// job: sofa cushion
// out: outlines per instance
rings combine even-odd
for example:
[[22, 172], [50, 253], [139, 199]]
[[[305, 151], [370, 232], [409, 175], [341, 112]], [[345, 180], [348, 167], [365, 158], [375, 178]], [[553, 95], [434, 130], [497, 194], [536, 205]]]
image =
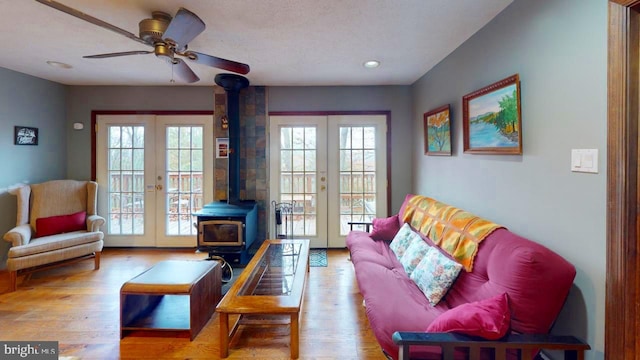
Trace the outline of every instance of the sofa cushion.
[[412, 242], [400, 259], [399, 259], [406, 273], [410, 276], [414, 270], [421, 261], [429, 249], [431, 247], [421, 239]]
[[422, 241], [420, 236], [412, 230], [408, 224], [404, 224], [400, 229], [389, 245], [391, 249], [399, 260], [404, 254], [413, 241], [419, 240]]
[[373, 228], [370, 234], [371, 238], [375, 240], [392, 240], [399, 231], [401, 226], [398, 222], [398, 214], [385, 218], [374, 218], [372, 222]]
[[378, 264], [387, 268], [393, 268], [395, 263], [400, 263], [389, 247], [389, 242], [383, 241], [378, 241], [371, 239], [370, 234], [366, 232], [357, 230], [352, 230], [346, 238], [346, 243], [349, 249], [351, 260], [354, 266], [358, 266], [358, 262], [365, 262]]
[[481, 301], [464, 304], [447, 311], [436, 318], [426, 329], [427, 332], [452, 332], [481, 337], [488, 340], [496, 340], [501, 338], [507, 334], [510, 326], [510, 311], [507, 293], [504, 293]]
[[54, 235], [32, 239], [28, 245], [14, 246], [9, 249], [8, 256], [10, 258], [15, 258], [27, 256], [35, 254], [49, 252], [59, 250], [93, 242], [101, 241], [105, 235], [101, 232], [97, 232], [77, 231], [78, 232], [73, 232]]
[[356, 266], [356, 273], [360, 291], [366, 303], [366, 312], [369, 325], [381, 346], [388, 354], [392, 354], [397, 359], [398, 346], [393, 343], [392, 336], [395, 331], [424, 331], [427, 324], [431, 323], [436, 317], [450, 309], [443, 303], [435, 307], [431, 307], [428, 301], [413, 281], [408, 278], [400, 263], [396, 259], [394, 268], [390, 269], [371, 262], [359, 262]]
[[86, 220], [86, 211], [82, 211], [71, 214], [48, 217], [36, 219], [36, 225], [37, 231], [36, 236], [40, 237], [76, 231], [85, 230], [87, 229]]
[[430, 247], [420, 262], [413, 271], [409, 277], [415, 282], [427, 298], [432, 306], [437, 305], [447, 292], [454, 282], [463, 266], [448, 258], [444, 255], [435, 247]]
[[[16, 271], [66, 260], [83, 257], [84, 256], [94, 254], [101, 251], [104, 244], [102, 240], [98, 240], [78, 245], [55, 250], [51, 251], [32, 254], [28, 256], [16, 257], [7, 257], [7, 269], [10, 271]], [[97, 233], [93, 233], [95, 237]]]
[[466, 303], [482, 300], [506, 292], [509, 297], [511, 313], [511, 327], [513, 331], [521, 333], [547, 333], [561, 309], [574, 280], [576, 272], [573, 266], [557, 254], [541, 245], [521, 237], [505, 229], [498, 229], [483, 243], [476, 259], [473, 272], [462, 271], [444, 301], [452, 308]]

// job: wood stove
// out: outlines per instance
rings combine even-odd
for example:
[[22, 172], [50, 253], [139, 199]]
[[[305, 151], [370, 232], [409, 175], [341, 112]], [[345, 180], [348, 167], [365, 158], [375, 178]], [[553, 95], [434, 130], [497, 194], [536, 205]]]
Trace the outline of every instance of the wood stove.
[[197, 218], [198, 236], [198, 250], [208, 252], [210, 256], [214, 255], [223, 257], [227, 262], [245, 264], [250, 260], [249, 249], [257, 238], [258, 222], [258, 210], [256, 200], [239, 200], [240, 188], [240, 116], [239, 91], [249, 85], [248, 79], [234, 74], [218, 74], [215, 78], [216, 83], [224, 88], [227, 94], [227, 115], [229, 124], [228, 187], [227, 199], [223, 201], [210, 203], [203, 206], [202, 210], [194, 214]]
[[237, 204], [230, 204], [226, 202], [217, 202], [206, 204], [201, 211], [197, 213], [198, 239], [198, 250], [208, 252], [210, 256], [215, 255], [223, 257], [226, 261], [232, 264], [246, 264], [250, 260], [249, 249], [257, 238], [258, 216], [258, 210], [256, 201], [245, 201]]

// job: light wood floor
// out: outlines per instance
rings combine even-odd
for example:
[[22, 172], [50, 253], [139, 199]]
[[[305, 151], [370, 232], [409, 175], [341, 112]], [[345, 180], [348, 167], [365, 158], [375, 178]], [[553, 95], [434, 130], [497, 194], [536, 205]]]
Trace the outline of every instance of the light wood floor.
[[[33, 274], [25, 283], [21, 276], [18, 280], [18, 291], [8, 294], [8, 276], [6, 272], [0, 273], [0, 341], [58, 341], [62, 359], [218, 359], [218, 318], [216, 313], [192, 343], [186, 338], [156, 337], [126, 337], [120, 341], [119, 324], [119, 289], [122, 284], [160, 260], [171, 259], [203, 259], [206, 255], [192, 250], [156, 249], [105, 249], [102, 256], [101, 270], [94, 271], [92, 260]], [[385, 359], [369, 327], [348, 255], [347, 250], [328, 250], [328, 267], [312, 267], [309, 274], [300, 321], [300, 359]], [[229, 359], [289, 359], [289, 327], [241, 327], [231, 343]]]

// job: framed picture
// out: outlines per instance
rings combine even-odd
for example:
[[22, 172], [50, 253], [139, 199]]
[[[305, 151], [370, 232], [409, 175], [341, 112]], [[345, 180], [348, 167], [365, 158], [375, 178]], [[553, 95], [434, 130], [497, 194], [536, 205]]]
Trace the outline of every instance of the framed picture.
[[38, 128], [30, 127], [18, 126], [14, 126], [14, 145], [38, 145]]
[[464, 153], [491, 154], [522, 154], [522, 136], [519, 75], [516, 74], [464, 96], [463, 101], [463, 125]]
[[450, 109], [450, 105], [448, 104], [431, 111], [424, 113], [423, 119], [424, 123], [424, 132], [425, 154], [430, 155], [445, 155], [450, 156], [452, 152], [451, 149], [451, 132]]
[[229, 139], [227, 138], [216, 138], [216, 158], [228, 158], [229, 150]]

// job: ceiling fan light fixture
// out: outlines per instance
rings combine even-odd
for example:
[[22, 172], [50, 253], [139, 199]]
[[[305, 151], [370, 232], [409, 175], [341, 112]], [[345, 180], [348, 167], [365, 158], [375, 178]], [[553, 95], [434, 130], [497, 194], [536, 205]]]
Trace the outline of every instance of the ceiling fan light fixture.
[[57, 68], [64, 69], [71, 69], [72, 67], [72, 65], [56, 61], [46, 61], [46, 63], [50, 66]]
[[363, 66], [366, 68], [373, 69], [371, 68], [376, 68], [380, 66], [380, 62], [377, 60], [368, 60], [363, 63]]

